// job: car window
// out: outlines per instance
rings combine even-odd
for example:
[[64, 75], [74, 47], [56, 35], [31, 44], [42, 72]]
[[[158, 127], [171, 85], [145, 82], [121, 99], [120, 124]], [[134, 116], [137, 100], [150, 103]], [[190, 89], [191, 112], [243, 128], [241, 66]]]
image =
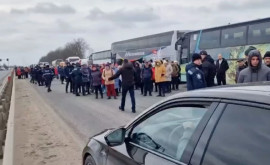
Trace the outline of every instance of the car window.
[[237, 105], [228, 105], [225, 110], [220, 120], [217, 125], [210, 141], [203, 160], [203, 165], [244, 165], [265, 164], [269, 164], [270, 160], [270, 128], [269, 130], [270, 122], [270, 110], [263, 109], [254, 107]]
[[131, 142], [151, 150], [158, 152], [175, 159], [180, 161], [183, 152], [191, 136], [195, 130], [198, 124], [204, 115], [208, 108], [200, 107], [175, 107], [173, 108], [166, 109], [153, 115], [142, 122], [134, 128], [130, 136]]

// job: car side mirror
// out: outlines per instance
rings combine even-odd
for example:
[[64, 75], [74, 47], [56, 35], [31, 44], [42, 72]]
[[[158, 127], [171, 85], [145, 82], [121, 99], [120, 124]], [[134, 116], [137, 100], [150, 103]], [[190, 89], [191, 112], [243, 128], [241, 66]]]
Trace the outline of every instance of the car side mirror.
[[105, 136], [105, 140], [108, 146], [115, 147], [113, 146], [118, 146], [124, 143], [126, 130], [124, 129], [126, 128], [120, 128], [115, 130], [114, 130], [107, 135]]

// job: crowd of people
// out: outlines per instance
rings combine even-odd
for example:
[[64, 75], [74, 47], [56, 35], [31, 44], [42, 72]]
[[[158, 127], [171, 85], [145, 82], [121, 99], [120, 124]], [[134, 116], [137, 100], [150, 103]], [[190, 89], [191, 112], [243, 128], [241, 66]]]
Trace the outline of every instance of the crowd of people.
[[[215, 62], [209, 54], [205, 51], [201, 51], [200, 53], [194, 53], [192, 56], [192, 63], [188, 64], [186, 67], [187, 86], [187, 90], [193, 90], [202, 88], [215, 86], [215, 77], [218, 85], [226, 85], [226, 72], [229, 68], [227, 60], [222, 57], [222, 53], [218, 55], [218, 60]], [[263, 59], [259, 50], [252, 46], [250, 46], [245, 52], [245, 58], [237, 60], [238, 65], [236, 69], [235, 83], [245, 83], [265, 81], [270, 81], [270, 51], [268, 51], [264, 54]]]
[[[66, 85], [65, 90], [66, 93], [71, 93], [77, 96], [84, 96], [94, 94], [96, 99], [103, 98], [104, 94], [107, 93], [107, 99], [117, 99], [120, 93], [122, 94], [121, 104], [118, 109], [124, 111], [125, 105], [125, 99], [128, 91], [130, 94], [132, 105], [132, 112], [136, 113], [136, 104], [134, 90], [140, 90], [141, 95], [146, 96], [152, 96], [153, 92], [158, 92], [158, 97], [165, 97], [165, 93], [169, 93], [173, 90], [179, 90], [181, 68], [177, 61], [159, 60], [154, 61], [130, 62], [125, 59], [122, 64], [118, 63], [112, 64], [110, 63], [98, 65], [89, 65], [86, 63], [82, 64], [78, 63], [74, 64], [67, 62], [65, 66], [51, 67], [49, 65], [43, 66], [37, 65], [29, 68], [25, 67], [15, 67], [18, 78], [28, 78], [29, 73], [31, 77], [31, 83], [46, 87], [48, 92], [51, 92], [51, 83], [54, 78], [60, 79], [61, 83]], [[192, 62], [186, 66], [187, 90], [193, 90], [202, 88], [215, 86], [215, 77], [218, 85], [226, 85], [226, 72], [229, 68], [227, 60], [223, 58], [221, 53], [218, 56], [218, 60], [215, 62], [211, 56], [205, 51], [201, 51], [199, 54], [195, 53], [192, 56]], [[245, 52], [247, 58], [238, 60], [238, 66], [236, 70], [236, 83], [241, 83], [263, 81], [270, 81], [270, 52], [266, 52], [263, 58], [265, 63], [263, 65], [261, 54], [255, 47], [250, 47]]]

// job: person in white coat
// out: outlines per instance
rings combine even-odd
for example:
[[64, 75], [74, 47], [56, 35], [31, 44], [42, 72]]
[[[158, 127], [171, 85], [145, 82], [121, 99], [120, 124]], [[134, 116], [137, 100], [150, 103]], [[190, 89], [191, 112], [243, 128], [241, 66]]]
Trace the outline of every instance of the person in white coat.
[[164, 64], [166, 68], [166, 72], [165, 76], [167, 80], [166, 83], [166, 92], [170, 93], [171, 91], [171, 87], [172, 77], [173, 69], [171, 65], [168, 61], [165, 61]]

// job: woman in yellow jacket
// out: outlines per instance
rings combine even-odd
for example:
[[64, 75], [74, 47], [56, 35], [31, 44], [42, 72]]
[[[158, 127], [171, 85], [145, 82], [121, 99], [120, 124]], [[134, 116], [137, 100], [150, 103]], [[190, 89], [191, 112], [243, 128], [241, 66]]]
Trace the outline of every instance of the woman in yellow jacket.
[[165, 83], [167, 80], [165, 76], [166, 74], [166, 69], [165, 67], [160, 60], [157, 60], [155, 63], [155, 81], [157, 84], [159, 88], [159, 95], [156, 96], [161, 97], [165, 97]]
[[110, 81], [108, 79], [114, 75], [114, 73], [109, 64], [108, 63], [105, 67], [104, 71], [103, 69], [102, 77], [105, 82], [105, 87], [106, 85], [108, 99], [111, 99], [111, 95], [112, 97], [113, 95], [116, 100], [116, 93], [114, 87], [114, 80]]

